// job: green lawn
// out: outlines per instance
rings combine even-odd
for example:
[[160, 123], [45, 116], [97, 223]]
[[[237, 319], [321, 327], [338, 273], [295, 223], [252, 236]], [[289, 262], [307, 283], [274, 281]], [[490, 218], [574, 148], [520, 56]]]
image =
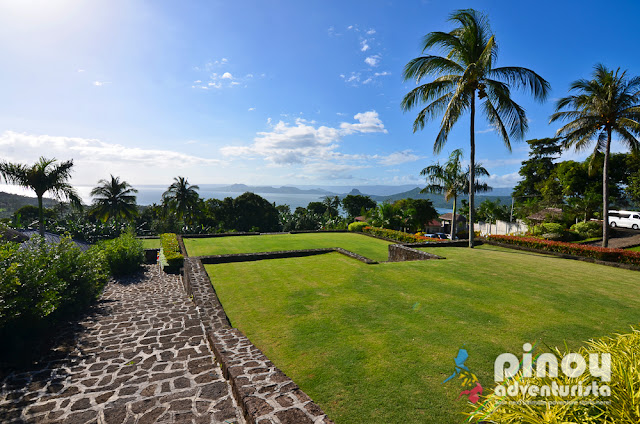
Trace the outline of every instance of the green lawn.
[[[318, 256], [205, 266], [232, 323], [244, 332], [270, 359], [296, 382], [338, 423], [456, 423], [465, 420], [460, 413], [468, 408], [466, 400], [456, 400], [461, 389], [457, 379], [442, 383], [452, 372], [457, 351], [464, 345], [470, 356], [466, 363], [487, 390], [493, 387], [493, 362], [500, 353], [510, 352], [522, 357], [522, 343], [539, 341], [555, 347], [567, 341], [569, 348], [577, 348], [586, 339], [623, 331], [640, 323], [640, 273], [604, 266], [488, 246], [472, 249], [462, 248], [424, 248], [448, 259], [367, 265], [336, 253]], [[262, 235], [264, 243], [264, 251], [272, 246]], [[222, 245], [230, 239], [218, 239]]]
[[159, 249], [160, 247], [160, 240], [158, 239], [141, 239], [142, 244], [144, 249]]
[[354, 233], [309, 233], [305, 234], [292, 234], [249, 236], [242, 236], [206, 238], [183, 239], [189, 256], [200, 256], [222, 254], [263, 252], [334, 247], [340, 247], [377, 261], [386, 261], [388, 257], [388, 242], [363, 235]]
[[627, 250], [634, 251], [640, 251], [640, 246], [638, 246], [631, 248], [627, 249]]

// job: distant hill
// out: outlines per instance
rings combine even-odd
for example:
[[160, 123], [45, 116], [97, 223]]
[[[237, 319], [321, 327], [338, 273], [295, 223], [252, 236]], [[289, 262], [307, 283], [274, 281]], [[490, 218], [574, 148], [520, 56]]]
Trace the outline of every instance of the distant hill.
[[[405, 198], [422, 199], [428, 199], [432, 201], [435, 208], [452, 208], [452, 202], [446, 202], [443, 195], [427, 193], [420, 193], [421, 189], [419, 186], [411, 190], [387, 196], [381, 196], [369, 195], [374, 200], [380, 202], [388, 201], [389, 202], [394, 202]], [[502, 204], [510, 204], [511, 200], [510, 196], [500, 196], [482, 193], [484, 194], [476, 194], [476, 205], [487, 199], [491, 201], [499, 200]]]
[[[12, 217], [14, 212], [24, 206], [28, 205], [37, 206], [38, 204], [37, 198], [18, 195], [4, 192], [0, 192], [0, 218], [7, 218]], [[43, 201], [44, 206], [48, 208], [55, 206], [58, 202], [52, 199], [46, 198]]]
[[269, 193], [292, 194], [316, 194], [321, 196], [334, 195], [335, 194], [323, 189], [300, 189], [296, 187], [288, 186], [277, 187], [269, 186], [250, 186], [243, 184], [233, 184], [233, 185], [215, 188], [215, 190], [221, 192], [240, 192]]

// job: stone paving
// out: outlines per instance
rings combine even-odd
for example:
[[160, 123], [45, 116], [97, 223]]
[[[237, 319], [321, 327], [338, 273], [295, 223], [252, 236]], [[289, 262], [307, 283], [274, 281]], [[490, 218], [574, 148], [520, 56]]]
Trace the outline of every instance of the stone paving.
[[132, 424], [156, 423], [245, 423], [219, 366], [215, 363], [202, 326], [198, 310], [185, 293], [181, 283], [181, 277], [161, 273], [157, 266], [146, 266], [144, 275], [110, 282], [99, 302], [90, 315], [79, 323], [77, 338], [68, 349], [61, 345], [29, 370], [14, 371], [0, 378], [0, 422]]

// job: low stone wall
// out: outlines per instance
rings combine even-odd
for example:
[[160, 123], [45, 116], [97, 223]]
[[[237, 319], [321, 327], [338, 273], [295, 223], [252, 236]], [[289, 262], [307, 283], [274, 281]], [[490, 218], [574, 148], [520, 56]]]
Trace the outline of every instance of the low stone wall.
[[422, 251], [403, 245], [397, 244], [395, 245], [389, 245], [389, 252], [388, 261], [391, 262], [414, 261], [419, 260], [446, 259], [443, 257]]
[[232, 328], [200, 258], [185, 258], [184, 275], [183, 279], [185, 288], [198, 308], [210, 344], [217, 360], [220, 364], [225, 376], [230, 382], [238, 404], [242, 409], [248, 424], [329, 424], [333, 423], [319, 407], [288, 377], [280, 370], [243, 334], [239, 330]]

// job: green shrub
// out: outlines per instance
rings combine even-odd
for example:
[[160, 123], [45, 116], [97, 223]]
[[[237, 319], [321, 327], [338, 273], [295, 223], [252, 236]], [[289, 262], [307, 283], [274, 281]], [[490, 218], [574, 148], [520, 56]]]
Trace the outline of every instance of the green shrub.
[[15, 332], [19, 330], [40, 327], [43, 323], [53, 321], [84, 308], [98, 296], [108, 279], [108, 272], [104, 253], [91, 251], [83, 252], [68, 238], [63, 238], [59, 244], [47, 244], [41, 237], [35, 237], [20, 248], [2, 246], [0, 256], [0, 332]]
[[602, 226], [600, 222], [594, 221], [589, 221], [587, 222], [580, 222], [575, 224], [571, 226], [571, 230], [575, 231], [580, 234], [584, 238], [594, 238], [602, 236]]
[[[531, 396], [526, 390], [513, 397], [499, 397], [491, 388], [484, 393], [489, 393], [482, 402], [476, 403], [483, 406], [468, 415], [471, 422], [521, 423], [640, 423], [640, 362], [638, 356], [640, 349], [640, 332], [633, 328], [631, 333], [589, 341], [576, 352], [584, 358], [585, 362], [589, 364], [589, 354], [598, 354], [607, 353], [611, 355], [611, 382], [601, 383], [599, 378], [592, 377], [588, 370], [578, 377], [570, 378], [560, 371], [557, 377], [531, 377], [523, 380], [522, 369], [512, 378], [504, 382], [508, 385], [516, 381], [540, 387], [553, 384], [563, 385], [589, 387], [594, 381], [599, 385], [605, 384], [610, 387], [611, 396], [565, 396], [553, 395], [549, 397]], [[558, 358], [558, 364], [569, 352], [562, 352], [555, 348], [552, 353]], [[576, 402], [567, 407], [567, 402]]]
[[160, 234], [161, 247], [160, 254], [160, 264], [163, 269], [168, 272], [177, 272], [183, 265], [184, 258], [180, 252], [180, 249], [176, 234], [171, 233]]
[[130, 274], [138, 271], [144, 261], [144, 250], [141, 241], [135, 237], [131, 230], [112, 240], [103, 241], [91, 249], [100, 249], [104, 254], [112, 275], [117, 276]]
[[353, 232], [362, 232], [365, 227], [369, 226], [369, 224], [365, 222], [353, 222], [348, 225], [348, 231]]

